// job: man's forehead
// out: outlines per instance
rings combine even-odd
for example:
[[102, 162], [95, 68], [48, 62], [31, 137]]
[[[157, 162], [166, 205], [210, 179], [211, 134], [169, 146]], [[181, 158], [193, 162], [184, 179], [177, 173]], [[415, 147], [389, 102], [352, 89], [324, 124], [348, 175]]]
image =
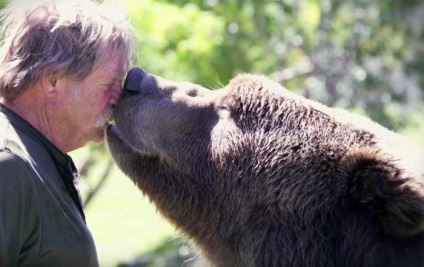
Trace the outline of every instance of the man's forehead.
[[103, 76], [108, 76], [108, 78], [118, 79], [122, 79], [126, 74], [128, 70], [128, 64], [126, 60], [119, 56], [113, 56], [113, 57], [103, 60], [100, 62], [98, 68], [92, 73], [97, 73]]

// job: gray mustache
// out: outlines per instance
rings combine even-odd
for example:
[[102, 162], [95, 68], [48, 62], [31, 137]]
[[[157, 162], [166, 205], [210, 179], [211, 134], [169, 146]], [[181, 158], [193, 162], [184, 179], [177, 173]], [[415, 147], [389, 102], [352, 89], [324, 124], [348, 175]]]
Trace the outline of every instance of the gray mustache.
[[101, 127], [103, 126], [112, 119], [113, 111], [114, 111], [112, 107], [109, 107], [101, 113], [96, 119], [94, 123], [94, 127]]

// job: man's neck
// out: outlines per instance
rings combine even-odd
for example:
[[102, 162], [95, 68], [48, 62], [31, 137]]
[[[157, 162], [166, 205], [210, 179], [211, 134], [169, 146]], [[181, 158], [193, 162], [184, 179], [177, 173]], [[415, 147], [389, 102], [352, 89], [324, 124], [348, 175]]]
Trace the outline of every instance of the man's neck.
[[52, 130], [51, 123], [50, 123], [45, 103], [43, 103], [44, 99], [34, 94], [25, 92], [20, 95], [13, 99], [14, 100], [9, 101], [4, 98], [0, 98], [0, 103], [16, 113], [37, 129], [39, 131], [58, 148], [63, 151], [59, 143], [55, 142], [54, 133]]

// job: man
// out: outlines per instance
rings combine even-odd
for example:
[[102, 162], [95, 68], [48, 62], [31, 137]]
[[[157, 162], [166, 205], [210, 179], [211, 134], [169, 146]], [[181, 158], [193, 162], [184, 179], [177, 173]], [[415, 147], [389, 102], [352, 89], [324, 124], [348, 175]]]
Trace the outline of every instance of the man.
[[53, 0], [45, 3], [30, 1], [12, 1], [2, 12], [1, 19], [3, 44], [0, 50], [0, 266], [61, 266], [99, 266], [93, 239], [86, 225], [79, 195], [74, 185], [77, 172], [71, 159], [66, 153], [81, 147], [89, 141], [99, 142], [103, 140], [104, 130], [114, 107], [119, 100], [122, 88], [121, 82], [128, 69], [132, 48], [131, 27], [127, 21], [116, 15], [117, 10], [102, 4], [84, 1]]

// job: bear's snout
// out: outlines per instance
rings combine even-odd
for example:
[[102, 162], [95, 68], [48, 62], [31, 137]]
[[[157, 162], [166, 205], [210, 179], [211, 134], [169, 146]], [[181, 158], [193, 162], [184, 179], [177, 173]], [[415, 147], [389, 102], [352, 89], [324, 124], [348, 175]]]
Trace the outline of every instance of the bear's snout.
[[126, 80], [123, 88], [124, 92], [135, 93], [140, 93], [141, 89], [140, 85], [143, 79], [147, 76], [147, 72], [144, 70], [140, 68], [133, 68], [128, 72]]

